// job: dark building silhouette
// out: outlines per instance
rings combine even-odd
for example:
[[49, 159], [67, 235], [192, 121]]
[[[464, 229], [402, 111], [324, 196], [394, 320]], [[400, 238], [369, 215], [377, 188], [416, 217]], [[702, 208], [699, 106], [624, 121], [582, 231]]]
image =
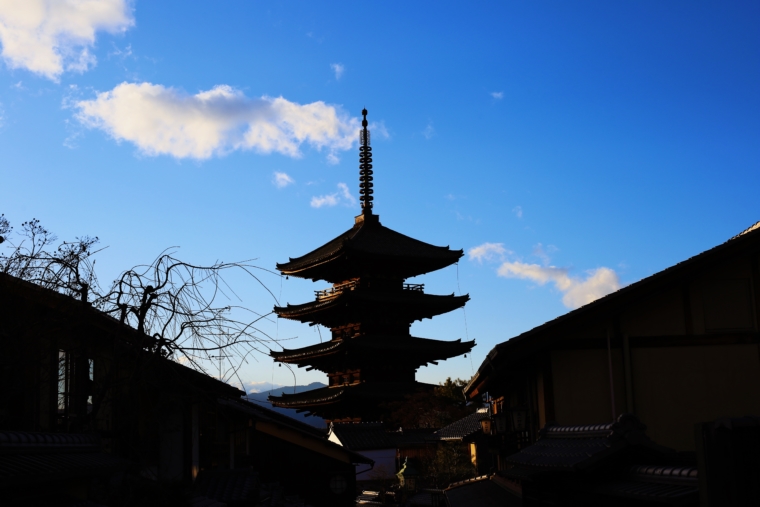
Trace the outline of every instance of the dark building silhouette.
[[[374, 461], [328, 440], [323, 431], [242, 399], [245, 392], [155, 353], [155, 340], [81, 301], [0, 272], [0, 470], [0, 505], [144, 505], [129, 495], [144, 494], [150, 497], [160, 494], [159, 484], [184, 484], [186, 490], [202, 497], [194, 505], [216, 505], [211, 498], [229, 505], [252, 505], [253, 500], [297, 495], [310, 505], [328, 507], [355, 505], [355, 464], [371, 466]], [[129, 504], [122, 497], [133, 498]]]
[[332, 340], [300, 349], [271, 352], [275, 360], [325, 372], [330, 380], [327, 387], [303, 393], [269, 398], [273, 405], [307, 411], [334, 422], [352, 422], [377, 420], [381, 415], [379, 404], [399, 399], [426, 385], [415, 381], [416, 370], [422, 366], [469, 352], [475, 342], [447, 341], [419, 338], [410, 336], [410, 325], [415, 321], [445, 313], [464, 306], [470, 296], [425, 294], [423, 284], [406, 284], [406, 279], [444, 268], [457, 262], [464, 251], [430, 245], [399, 233], [382, 225], [373, 211], [373, 177], [370, 139], [365, 108], [360, 150], [360, 198], [362, 210], [351, 229], [309, 253], [276, 266], [283, 275], [326, 281], [334, 284], [330, 289], [316, 291], [315, 301], [275, 308], [277, 316], [332, 329]]
[[[760, 505], [760, 309], [760, 221], [728, 241], [495, 346], [463, 391], [470, 400], [490, 399], [491, 416], [483, 428], [479, 451], [492, 455], [494, 472], [520, 496], [523, 505]], [[655, 455], [625, 455], [643, 442], [644, 429], [649, 440], [672, 450]], [[466, 496], [464, 486], [452, 494]], [[470, 505], [449, 500], [451, 506]], [[612, 452], [617, 445], [626, 452]]]

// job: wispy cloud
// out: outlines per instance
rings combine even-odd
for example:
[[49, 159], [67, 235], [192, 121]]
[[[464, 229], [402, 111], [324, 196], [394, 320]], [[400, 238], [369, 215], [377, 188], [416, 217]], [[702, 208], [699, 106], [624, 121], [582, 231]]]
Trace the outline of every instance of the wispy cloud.
[[522, 207], [518, 205], [514, 208], [513, 208], [512, 212], [514, 213], [517, 218], [521, 219], [523, 216], [523, 211]]
[[427, 125], [423, 131], [422, 130], [422, 135], [428, 140], [435, 136], [435, 129], [434, 129], [432, 121], [429, 121]]
[[550, 254], [552, 254], [558, 251], [557, 247], [553, 245], [549, 245], [545, 248], [540, 242], [534, 246], [533, 250], [532, 255], [539, 258], [545, 266], [548, 266], [551, 262]]
[[320, 208], [324, 206], [331, 207], [340, 204], [348, 206], [353, 206], [356, 204], [356, 200], [345, 183], [337, 183], [338, 190], [335, 193], [319, 196], [312, 197], [310, 205], [315, 208]]
[[209, 90], [190, 95], [173, 88], [147, 83], [122, 83], [110, 91], [99, 93], [95, 99], [77, 101], [73, 103], [77, 119], [87, 127], [101, 129], [117, 141], [130, 141], [145, 154], [153, 156], [168, 155], [178, 158], [205, 159], [237, 150], [254, 150], [261, 153], [275, 152], [294, 157], [301, 156], [300, 145], [307, 144], [319, 150], [325, 148], [334, 158], [337, 151], [350, 149], [357, 141], [359, 119], [350, 117], [338, 107], [320, 101], [301, 105], [279, 97], [248, 98], [241, 91], [226, 85], [220, 85]]
[[57, 82], [63, 71], [83, 72], [96, 65], [96, 58], [90, 51], [95, 43], [97, 31], [115, 33], [124, 32], [134, 24], [130, 2], [126, 0], [82, 0], [72, 1], [50, 0], [1, 0], [0, 5], [0, 41], [2, 45], [2, 56], [9, 68], [22, 68]]
[[499, 100], [503, 99], [504, 94], [500, 91], [498, 92], [491, 92], [490, 94], [494, 99]]
[[585, 277], [581, 278], [570, 276], [568, 269], [551, 266], [541, 266], [537, 264], [530, 264], [519, 262], [504, 262], [498, 269], [497, 274], [502, 277], [511, 278], [527, 279], [543, 285], [549, 282], [554, 283], [556, 288], [564, 294], [562, 300], [563, 304], [569, 308], [575, 309], [592, 302], [608, 294], [620, 289], [622, 285], [616, 272], [610, 268], [602, 267], [587, 271]]
[[278, 188], [283, 188], [291, 184], [295, 183], [295, 181], [292, 177], [287, 174], [283, 172], [274, 172], [273, 177], [273, 184]]
[[468, 255], [470, 260], [475, 260], [481, 263], [484, 261], [490, 261], [503, 259], [503, 258], [508, 252], [502, 243], [490, 243], [486, 242], [478, 246], [468, 249]]
[[610, 268], [602, 267], [584, 272], [585, 276], [578, 277], [570, 275], [569, 269], [550, 265], [551, 260], [549, 254], [559, 250], [553, 245], [548, 245], [545, 249], [540, 242], [533, 249], [532, 255], [541, 259], [543, 265], [507, 260], [513, 253], [505, 248], [503, 243], [484, 243], [468, 250], [469, 259], [478, 263], [489, 262], [500, 262], [497, 272], [499, 277], [530, 280], [542, 286], [550, 282], [563, 294], [562, 301], [565, 306], [574, 309], [589, 303], [622, 287], [617, 273]]
[[332, 63], [330, 66], [333, 71], [335, 75], [336, 80], [340, 80], [345, 71], [345, 67], [343, 64], [337, 63]]

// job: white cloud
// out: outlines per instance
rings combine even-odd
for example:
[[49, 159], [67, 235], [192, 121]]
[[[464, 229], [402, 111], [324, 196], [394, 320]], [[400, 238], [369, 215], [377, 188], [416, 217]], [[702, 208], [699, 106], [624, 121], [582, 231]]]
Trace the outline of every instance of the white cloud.
[[491, 92], [490, 94], [494, 99], [499, 100], [503, 99], [503, 92]]
[[532, 254], [537, 257], [541, 259], [542, 263], [546, 266], [550, 265], [551, 260], [550, 255], [558, 251], [557, 247], [553, 245], [548, 245], [545, 249], [541, 243], [537, 243], [534, 247]]
[[274, 172], [273, 177], [273, 184], [278, 188], [283, 188], [291, 184], [295, 183], [295, 181], [292, 177], [285, 173], [281, 172]]
[[567, 269], [550, 266], [543, 266], [518, 262], [504, 262], [498, 269], [498, 275], [503, 277], [525, 279], [531, 280], [541, 285], [551, 282], [564, 294], [562, 300], [563, 304], [569, 308], [578, 308], [621, 288], [621, 284], [615, 271], [609, 268], [603, 267], [587, 271], [585, 279], [578, 278], [569, 276]]
[[56, 81], [65, 70], [83, 72], [96, 64], [96, 57], [89, 52], [95, 43], [96, 32], [103, 31], [113, 33], [124, 32], [134, 24], [130, 0], [0, 0], [0, 41], [2, 45], [2, 57], [10, 68], [22, 68]]
[[350, 205], [356, 205], [356, 200], [345, 183], [338, 183], [339, 193], [340, 191], [341, 198], [345, 201]]
[[334, 71], [336, 80], [340, 80], [345, 70], [345, 66], [343, 64], [337, 63], [332, 63], [330, 66], [333, 71]]
[[277, 97], [248, 98], [240, 90], [222, 84], [209, 90], [190, 95], [173, 88], [147, 83], [124, 83], [109, 91], [97, 94], [96, 99], [73, 102], [77, 119], [88, 127], [101, 129], [118, 141], [125, 140], [135, 144], [146, 155], [168, 155], [178, 158], [205, 159], [237, 150], [253, 150], [263, 153], [277, 152], [293, 157], [301, 157], [300, 146], [305, 143], [319, 150], [328, 149], [328, 157], [337, 151], [350, 149], [358, 140], [359, 120], [348, 116], [339, 108], [320, 101], [302, 105]]
[[428, 140], [435, 136], [435, 130], [433, 126], [432, 121], [429, 121], [426, 127], [422, 132], [422, 135]]
[[468, 254], [470, 260], [476, 260], [481, 263], [484, 261], [491, 261], [497, 259], [502, 259], [507, 252], [502, 243], [489, 243], [487, 242], [483, 244], [469, 249]]
[[523, 211], [522, 207], [518, 205], [519, 206], [514, 207], [512, 211], [520, 220], [523, 216]]
[[390, 138], [390, 134], [387, 129], [383, 121], [378, 122], [373, 122], [367, 127], [371, 130], [373, 139], [377, 139], [379, 136], [386, 139]]
[[310, 205], [315, 208], [319, 208], [325, 206], [331, 207], [339, 204], [343, 204], [347, 206], [354, 206], [356, 203], [356, 199], [350, 192], [348, 186], [344, 183], [337, 183], [338, 191], [334, 193], [321, 196], [314, 196], [311, 200]]
[[327, 194], [329, 195], [317, 196], [313, 196], [310, 202], [310, 205], [315, 208], [319, 208], [325, 206], [331, 207], [338, 204], [338, 198], [337, 194]]

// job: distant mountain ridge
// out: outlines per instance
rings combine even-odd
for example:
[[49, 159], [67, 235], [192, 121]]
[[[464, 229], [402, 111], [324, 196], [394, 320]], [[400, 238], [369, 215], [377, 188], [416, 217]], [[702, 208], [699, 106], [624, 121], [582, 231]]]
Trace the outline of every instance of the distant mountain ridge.
[[[268, 399], [269, 395], [278, 396], [285, 394], [294, 394], [294, 386], [284, 386], [278, 388], [256, 393], [250, 393], [246, 395], [248, 401], [256, 403], [277, 412], [320, 429], [326, 428], [327, 424], [322, 418], [315, 416], [308, 416], [303, 413], [299, 413], [294, 409], [283, 408], [272, 406]], [[325, 387], [326, 385], [319, 382], [313, 382], [307, 385], [295, 385], [295, 393], [303, 392]]]

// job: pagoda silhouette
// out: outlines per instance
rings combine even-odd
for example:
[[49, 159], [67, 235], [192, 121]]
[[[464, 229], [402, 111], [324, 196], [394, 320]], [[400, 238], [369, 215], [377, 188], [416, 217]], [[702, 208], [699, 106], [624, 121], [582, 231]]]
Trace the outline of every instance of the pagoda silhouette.
[[441, 269], [458, 262], [464, 252], [421, 242], [381, 225], [378, 215], [373, 214], [373, 182], [372, 159], [366, 109], [364, 109], [360, 142], [360, 199], [362, 211], [351, 229], [307, 254], [276, 266], [283, 275], [330, 282], [332, 287], [316, 292], [315, 300], [307, 303], [273, 308], [278, 317], [326, 327], [333, 333], [330, 341], [297, 349], [269, 352], [276, 361], [324, 371], [330, 380], [327, 387], [295, 394], [268, 397], [273, 405], [319, 416], [330, 422], [356, 422], [381, 420], [386, 402], [403, 400], [406, 395], [435, 386], [417, 382], [414, 375], [419, 367], [470, 352], [475, 341], [446, 341], [412, 337], [409, 329], [413, 322], [445, 313], [463, 307], [470, 296], [425, 294], [423, 284], [405, 284], [406, 279]]

